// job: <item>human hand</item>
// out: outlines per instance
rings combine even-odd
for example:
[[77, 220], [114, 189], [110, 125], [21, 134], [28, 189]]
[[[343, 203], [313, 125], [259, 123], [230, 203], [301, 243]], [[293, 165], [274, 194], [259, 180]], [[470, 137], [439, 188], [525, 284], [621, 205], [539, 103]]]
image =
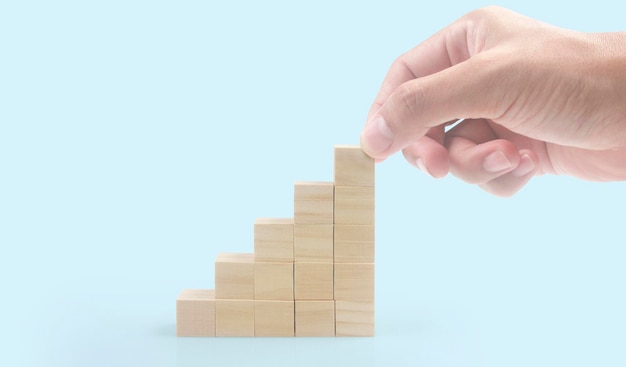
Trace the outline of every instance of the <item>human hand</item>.
[[[602, 181], [626, 180], [626, 33], [605, 33], [587, 34], [558, 28], [498, 7], [489, 7], [469, 13], [397, 59], [392, 65], [370, 110], [366, 125], [361, 135], [361, 145], [365, 152], [380, 161], [401, 150], [408, 162], [435, 177], [443, 177], [449, 172], [468, 183], [477, 184], [486, 191], [499, 196], [510, 196], [524, 186], [533, 176], [547, 173], [573, 176], [587, 180]], [[445, 127], [460, 118], [466, 119], [446, 132]]]

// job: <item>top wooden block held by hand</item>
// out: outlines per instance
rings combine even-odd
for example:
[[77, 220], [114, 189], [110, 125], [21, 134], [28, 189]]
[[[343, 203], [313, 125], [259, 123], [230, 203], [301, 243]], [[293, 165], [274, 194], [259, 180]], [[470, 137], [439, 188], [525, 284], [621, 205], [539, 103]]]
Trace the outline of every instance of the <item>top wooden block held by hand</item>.
[[361, 187], [373, 187], [375, 183], [375, 163], [374, 159], [365, 154], [359, 146], [336, 145], [334, 148], [334, 182], [335, 186]]

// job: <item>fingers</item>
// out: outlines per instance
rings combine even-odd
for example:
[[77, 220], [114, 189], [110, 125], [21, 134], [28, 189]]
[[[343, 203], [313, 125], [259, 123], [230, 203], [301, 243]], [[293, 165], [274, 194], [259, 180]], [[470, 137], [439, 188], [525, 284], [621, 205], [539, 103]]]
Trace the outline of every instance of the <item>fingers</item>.
[[444, 177], [449, 171], [457, 177], [468, 183], [476, 184], [488, 193], [498, 196], [505, 197], [511, 196], [520, 190], [537, 172], [538, 157], [531, 150], [523, 149], [518, 151], [510, 142], [504, 140], [492, 141], [478, 145], [467, 139], [460, 137], [454, 137], [449, 141], [453, 148], [449, 151], [429, 136], [425, 136], [403, 150], [403, 154], [409, 163], [435, 178]]
[[479, 185], [483, 190], [498, 196], [510, 196], [518, 191], [537, 173], [539, 158], [532, 150], [526, 149], [519, 150], [511, 141], [497, 138], [485, 120], [468, 120], [451, 130], [446, 137], [445, 146], [448, 150], [451, 173], [465, 182]]
[[471, 117], [475, 116], [496, 119], [506, 110], [511, 102], [510, 82], [513, 74], [506, 72], [507, 62], [501, 61], [491, 66], [490, 59], [495, 56], [487, 52], [437, 73], [406, 82], [397, 87], [367, 124], [361, 135], [361, 145], [365, 152], [375, 158], [385, 158], [394, 153], [405, 148], [426, 134], [430, 128], [444, 124], [448, 121], [461, 117]]
[[410, 145], [403, 150], [403, 154], [404, 156], [410, 164], [433, 177], [440, 178], [446, 176], [449, 170], [449, 164], [448, 153], [444, 146], [439, 143], [429, 136], [424, 136], [416, 142]]
[[[437, 73], [470, 58], [467, 45], [467, 23], [457, 21], [434, 35], [413, 49], [397, 58], [391, 66], [369, 111], [365, 128], [361, 136], [361, 143], [366, 153], [375, 158], [384, 159], [393, 153], [387, 152], [395, 135], [402, 133], [402, 129], [396, 129], [395, 133], [388, 126], [381, 114], [381, 109], [392, 112], [395, 106], [405, 109], [413, 109], [411, 96], [413, 89], [405, 84], [413, 80]], [[423, 129], [417, 129], [414, 141], [426, 131]], [[394, 152], [399, 150], [404, 147], [395, 147]], [[395, 96], [393, 101], [389, 101], [391, 95]], [[403, 139], [405, 147], [409, 140]], [[396, 120], [392, 118], [392, 123]]]
[[511, 142], [504, 140], [496, 140], [477, 145], [469, 140], [460, 137], [456, 137], [450, 140], [450, 172], [457, 177], [468, 183], [476, 184], [484, 190], [494, 195], [504, 197], [511, 196], [521, 189], [536, 173], [538, 159], [534, 152], [524, 149], [518, 151]]
[[528, 30], [527, 19], [501, 8], [489, 7], [466, 15], [397, 59], [390, 69], [370, 109], [365, 127], [361, 135], [361, 144], [364, 151], [374, 158], [383, 159], [406, 147], [420, 138], [431, 128], [454, 118], [486, 118], [497, 120], [506, 113], [524, 88], [520, 80], [524, 78], [519, 71], [524, 65], [510, 45], [502, 46], [505, 39], [519, 35], [516, 30]]
[[472, 140], [462, 137], [454, 137], [447, 140], [450, 158], [450, 171], [453, 175], [470, 184], [483, 184], [512, 171], [519, 165], [520, 156], [516, 147], [510, 142], [502, 139], [494, 140], [481, 144], [477, 144]]
[[[515, 30], [529, 28], [516, 15], [498, 8], [487, 8], [470, 14], [449, 26], [397, 59], [388, 72], [369, 112], [366, 124], [361, 134], [361, 145], [364, 151], [378, 162], [401, 150], [410, 163], [434, 177], [444, 177], [449, 171], [464, 181], [478, 185], [485, 190], [499, 196], [509, 196], [519, 190], [538, 171], [539, 159], [533, 147], [523, 143], [516, 146], [518, 140], [500, 139], [485, 120], [476, 120], [475, 125], [470, 125], [472, 117], [496, 121], [509, 130], [524, 133], [510, 128], [507, 118], [500, 118], [512, 109], [525, 85], [524, 71], [526, 65], [518, 60], [510, 45], [502, 47], [503, 39], [520, 34]], [[443, 125], [458, 118], [470, 118], [458, 129], [454, 128], [444, 138]], [[515, 29], [509, 30], [510, 19], [517, 20]]]
[[536, 167], [537, 157], [531, 150], [520, 150], [519, 152], [520, 158], [518, 166], [512, 171], [483, 184], [479, 185], [482, 189], [494, 195], [504, 197], [510, 197], [522, 188], [535, 174], [537, 170]]

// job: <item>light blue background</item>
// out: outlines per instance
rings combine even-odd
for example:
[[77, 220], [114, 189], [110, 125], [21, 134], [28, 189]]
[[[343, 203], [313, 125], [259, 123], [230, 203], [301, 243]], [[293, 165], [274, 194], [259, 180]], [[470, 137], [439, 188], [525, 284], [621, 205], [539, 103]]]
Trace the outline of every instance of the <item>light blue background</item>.
[[[464, 13], [488, 3], [473, 1], [294, 2], [290, 1], [3, 1], [0, 11], [0, 365], [9, 366], [321, 366], [350, 365], [375, 366], [625, 366], [626, 325], [624, 212], [626, 183], [587, 183], [564, 177], [537, 177], [513, 199], [497, 199], [452, 177], [436, 181], [414, 170], [399, 155], [377, 167], [376, 338], [197, 339], [175, 338], [175, 298], [181, 289], [213, 287], [213, 260], [219, 251], [252, 251], [254, 218], [264, 216], [291, 216], [294, 180], [332, 180], [332, 145], [356, 144], [367, 110], [392, 60]], [[624, 9], [614, 2], [532, 1], [499, 3], [532, 17], [580, 31], [625, 30]]]

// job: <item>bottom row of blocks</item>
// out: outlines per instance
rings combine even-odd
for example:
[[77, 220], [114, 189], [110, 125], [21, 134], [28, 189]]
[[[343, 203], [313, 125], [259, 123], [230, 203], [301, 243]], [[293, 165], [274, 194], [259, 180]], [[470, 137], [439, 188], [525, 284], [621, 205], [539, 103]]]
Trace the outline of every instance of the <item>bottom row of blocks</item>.
[[272, 301], [250, 300], [216, 300], [214, 290], [184, 290], [177, 299], [177, 336], [184, 336], [336, 336], [374, 336], [374, 302], [344, 301], [323, 300], [319, 301]]

